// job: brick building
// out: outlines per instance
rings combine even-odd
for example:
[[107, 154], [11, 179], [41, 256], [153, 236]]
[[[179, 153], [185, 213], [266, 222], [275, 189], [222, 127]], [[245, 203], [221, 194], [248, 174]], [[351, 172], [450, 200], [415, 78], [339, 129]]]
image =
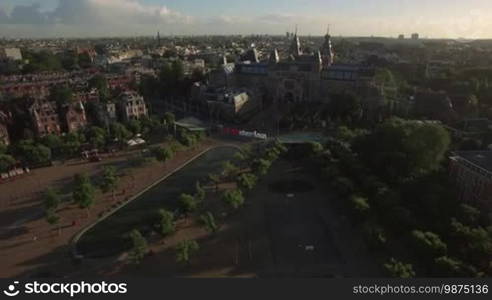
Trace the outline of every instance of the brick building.
[[450, 172], [458, 187], [460, 195], [460, 199], [464, 202], [478, 204], [482, 207], [486, 207], [492, 210], [492, 151], [464, 151], [454, 153], [451, 159]]
[[126, 122], [132, 120], [137, 120], [144, 116], [148, 116], [148, 112], [146, 104], [142, 96], [135, 92], [131, 91], [125, 91], [120, 96], [120, 100], [118, 104], [120, 115], [122, 120]]
[[50, 134], [60, 135], [61, 129], [59, 117], [57, 111], [55, 102], [46, 101], [40, 100], [36, 100], [30, 109], [31, 116], [35, 131], [38, 136], [44, 136]]
[[10, 140], [8, 130], [8, 126], [11, 120], [9, 115], [6, 113], [2, 111], [0, 111], [0, 143], [3, 143], [4, 145], [8, 145], [10, 144]]
[[87, 122], [85, 110], [84, 105], [80, 101], [75, 103], [67, 106], [64, 110], [63, 116], [65, 125], [64, 123], [66, 129], [68, 133], [79, 131], [87, 126]]

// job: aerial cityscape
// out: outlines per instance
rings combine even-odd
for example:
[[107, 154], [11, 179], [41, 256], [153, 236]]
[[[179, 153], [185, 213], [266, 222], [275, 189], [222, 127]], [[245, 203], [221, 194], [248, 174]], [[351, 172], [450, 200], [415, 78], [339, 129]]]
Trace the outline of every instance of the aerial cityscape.
[[338, 1], [249, 1], [245, 3], [222, 1], [109, 0], [23, 1], [4, 0], [0, 6], [0, 278], [226, 277], [267, 278], [487, 278], [492, 276], [492, 44], [492, 3], [488, 1]]

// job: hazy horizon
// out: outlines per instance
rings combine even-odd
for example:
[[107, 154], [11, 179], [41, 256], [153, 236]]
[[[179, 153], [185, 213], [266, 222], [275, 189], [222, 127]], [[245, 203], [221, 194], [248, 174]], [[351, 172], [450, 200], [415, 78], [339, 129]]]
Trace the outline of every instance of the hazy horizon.
[[417, 0], [286, 0], [282, 1], [270, 0], [250, 0], [246, 2], [238, 2], [223, 0], [198, 1], [194, 0], [172, 1], [168, 0], [3, 0], [0, 4], [0, 36], [11, 38], [79, 38], [152, 36], [159, 30], [162, 36], [181, 36], [254, 34], [285, 35], [285, 31], [294, 31], [295, 25], [299, 26], [299, 34], [305, 36], [311, 35], [316, 36], [324, 34], [329, 23], [332, 35], [350, 37], [395, 37], [403, 33], [407, 38], [413, 33], [419, 33], [421, 37], [449, 39], [463, 38], [470, 39], [492, 39], [492, 1], [484, 0], [435, 0], [431, 1]]

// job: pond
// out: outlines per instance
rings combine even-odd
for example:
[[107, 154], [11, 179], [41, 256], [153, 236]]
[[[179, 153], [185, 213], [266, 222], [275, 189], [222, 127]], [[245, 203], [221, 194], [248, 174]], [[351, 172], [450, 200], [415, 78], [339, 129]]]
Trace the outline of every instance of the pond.
[[178, 198], [181, 193], [194, 193], [195, 187], [195, 183], [198, 181], [206, 182], [208, 174], [220, 172], [223, 161], [233, 160], [234, 155], [238, 150], [232, 147], [221, 147], [210, 150], [158, 184], [104, 220], [97, 224], [82, 235], [76, 245], [77, 252], [85, 257], [93, 258], [102, 257], [106, 257], [116, 255], [128, 249], [130, 245], [126, 236], [132, 229], [139, 229], [143, 233], [151, 231], [152, 223], [159, 209], [163, 208], [172, 211], [178, 209]]

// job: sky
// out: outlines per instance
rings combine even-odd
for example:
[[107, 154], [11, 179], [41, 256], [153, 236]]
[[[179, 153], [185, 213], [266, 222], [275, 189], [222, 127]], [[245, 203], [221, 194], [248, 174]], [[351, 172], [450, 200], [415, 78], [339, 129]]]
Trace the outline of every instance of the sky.
[[244, 34], [284, 34], [288, 31], [293, 31], [297, 23], [300, 35], [320, 35], [325, 33], [329, 24], [332, 35], [353, 36], [378, 36], [395, 37], [400, 34], [408, 35], [417, 31], [422, 37], [437, 38], [492, 38], [492, 0], [238, 0], [0, 0], [0, 37], [85, 37], [155, 35], [158, 31], [163, 35]]

